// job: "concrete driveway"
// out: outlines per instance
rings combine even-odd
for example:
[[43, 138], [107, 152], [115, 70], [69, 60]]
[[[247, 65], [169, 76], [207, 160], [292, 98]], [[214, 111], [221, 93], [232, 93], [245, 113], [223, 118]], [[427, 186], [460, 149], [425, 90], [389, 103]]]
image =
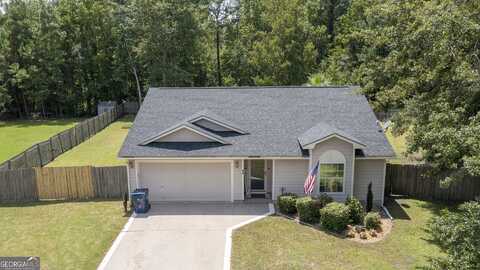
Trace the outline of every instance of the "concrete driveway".
[[135, 217], [127, 228], [116, 241], [100, 268], [112, 270], [125, 269], [155, 269], [184, 270], [203, 269], [210, 270], [223, 269], [226, 237], [227, 229], [231, 227], [268, 213], [269, 207], [267, 203], [217, 203], [179, 202], [177, 203], [166, 203], [154, 204], [148, 214], [140, 214]]

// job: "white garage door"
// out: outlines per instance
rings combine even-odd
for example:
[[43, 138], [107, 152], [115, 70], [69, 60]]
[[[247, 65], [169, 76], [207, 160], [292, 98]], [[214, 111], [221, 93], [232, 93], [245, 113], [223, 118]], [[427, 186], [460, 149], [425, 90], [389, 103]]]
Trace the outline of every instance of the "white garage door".
[[150, 196], [150, 201], [231, 201], [230, 163], [222, 162], [224, 163], [139, 163], [139, 186], [149, 188]]

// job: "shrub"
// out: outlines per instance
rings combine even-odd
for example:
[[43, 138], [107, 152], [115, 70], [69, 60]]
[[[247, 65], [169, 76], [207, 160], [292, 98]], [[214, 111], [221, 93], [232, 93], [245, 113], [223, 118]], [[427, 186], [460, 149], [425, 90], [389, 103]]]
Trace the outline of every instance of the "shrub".
[[367, 229], [375, 229], [379, 227], [381, 223], [380, 219], [381, 219], [380, 215], [378, 213], [374, 212], [370, 212], [368, 213], [367, 213], [364, 219], [364, 224]]
[[363, 206], [358, 199], [357, 199], [353, 197], [348, 197], [346, 201], [345, 200], [345, 204], [349, 209], [349, 217], [350, 221], [348, 222], [355, 224], [360, 224], [362, 223], [364, 219], [365, 213]]
[[372, 187], [372, 183], [370, 182], [368, 186], [367, 198], [366, 203], [366, 212], [371, 212], [373, 207], [373, 196]]
[[335, 202], [327, 204], [324, 208], [320, 210], [321, 218], [321, 222], [323, 227], [329, 230], [339, 232], [345, 229], [348, 224], [349, 220], [349, 208], [345, 205], [341, 203]]
[[319, 222], [320, 215], [317, 207], [315, 204], [315, 200], [314, 200], [310, 197], [303, 197], [296, 200], [296, 206], [298, 213], [300, 221], [308, 223], [315, 224]]
[[441, 215], [434, 218], [429, 226], [431, 235], [435, 241], [448, 256], [436, 258], [432, 261], [432, 268], [449, 270], [458, 269], [480, 269], [480, 202], [468, 202], [459, 206], [458, 211], [453, 212], [449, 211], [443, 211]]
[[294, 194], [288, 194], [286, 195], [280, 195], [278, 198], [278, 206], [281, 213], [288, 214], [293, 214], [297, 212], [296, 205], [297, 196]]
[[324, 207], [328, 204], [332, 202], [333, 202], [333, 198], [332, 198], [326, 194], [321, 194], [321, 195], [315, 198], [318, 210]]

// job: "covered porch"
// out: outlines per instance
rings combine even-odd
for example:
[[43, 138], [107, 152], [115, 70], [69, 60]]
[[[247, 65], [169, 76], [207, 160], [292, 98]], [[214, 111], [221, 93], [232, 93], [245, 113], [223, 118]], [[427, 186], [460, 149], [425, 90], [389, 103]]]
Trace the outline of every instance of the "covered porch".
[[244, 197], [246, 200], [251, 199], [272, 199], [273, 170], [273, 160], [269, 159], [246, 159], [242, 161], [242, 169], [244, 192]]

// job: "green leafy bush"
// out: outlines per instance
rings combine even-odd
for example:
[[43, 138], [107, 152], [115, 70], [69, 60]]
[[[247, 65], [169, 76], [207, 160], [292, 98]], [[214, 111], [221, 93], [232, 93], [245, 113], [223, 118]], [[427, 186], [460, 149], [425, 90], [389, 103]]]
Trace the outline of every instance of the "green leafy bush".
[[321, 215], [321, 223], [324, 228], [333, 231], [339, 232], [345, 229], [349, 222], [350, 216], [350, 212], [348, 207], [344, 204], [336, 202], [333, 202], [328, 204], [323, 208], [319, 211]]
[[480, 269], [480, 202], [468, 202], [459, 206], [458, 211], [454, 212], [444, 212], [439, 216], [433, 219], [429, 227], [434, 240], [438, 243], [441, 248], [448, 256], [436, 258], [432, 261], [432, 269], [452, 270], [457, 269], [463, 270]]
[[332, 202], [333, 202], [333, 198], [329, 196], [328, 195], [323, 193], [324, 194], [322, 194], [315, 198], [316, 204], [318, 209], [320, 209], [324, 207], [328, 204]]
[[301, 197], [303, 198], [298, 198], [296, 202], [296, 206], [298, 213], [300, 221], [308, 223], [315, 224], [319, 222], [320, 216], [316, 203], [317, 202], [310, 197]]
[[284, 195], [280, 195], [278, 198], [278, 206], [281, 213], [288, 214], [293, 214], [297, 212], [296, 205], [297, 196], [294, 194], [286, 194]]
[[360, 224], [362, 223], [364, 219], [365, 213], [363, 206], [358, 199], [357, 199], [353, 197], [348, 197], [346, 201], [345, 200], [345, 204], [349, 209], [349, 215], [350, 221], [348, 222], [355, 224]]
[[364, 219], [364, 224], [367, 229], [375, 229], [379, 227], [381, 223], [381, 219], [380, 215], [376, 212], [370, 212], [368, 213], [367, 213]]

